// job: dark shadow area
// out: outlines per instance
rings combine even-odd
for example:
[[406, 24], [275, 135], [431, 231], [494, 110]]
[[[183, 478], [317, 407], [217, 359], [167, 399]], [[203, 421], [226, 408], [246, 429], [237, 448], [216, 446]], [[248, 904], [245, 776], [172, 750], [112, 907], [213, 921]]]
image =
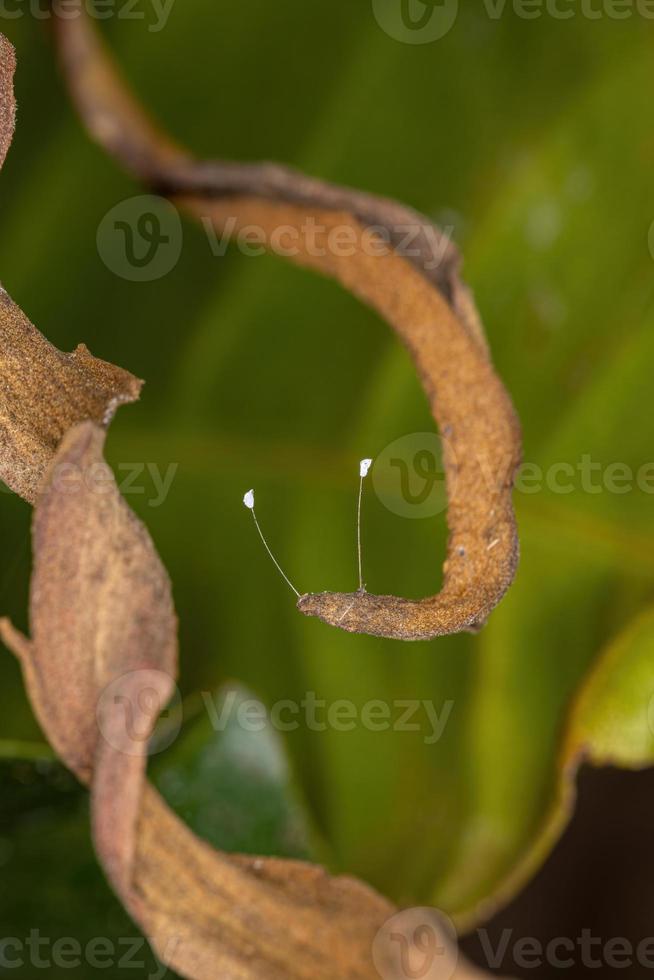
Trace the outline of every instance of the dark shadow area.
[[[499, 975], [528, 978], [621, 976], [627, 978], [654, 977], [654, 769], [632, 772], [608, 768], [597, 770], [584, 767], [578, 779], [578, 801], [574, 818], [545, 865], [517, 898], [482, 929], [463, 939], [462, 947], [469, 959]], [[491, 950], [499, 957], [497, 963], [489, 963], [485, 950]]]

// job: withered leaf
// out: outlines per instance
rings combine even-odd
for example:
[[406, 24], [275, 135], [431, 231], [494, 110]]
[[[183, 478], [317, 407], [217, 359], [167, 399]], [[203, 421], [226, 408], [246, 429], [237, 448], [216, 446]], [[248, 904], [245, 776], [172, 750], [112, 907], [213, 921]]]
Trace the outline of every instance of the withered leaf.
[[176, 622], [168, 577], [146, 531], [121, 496], [102, 456], [104, 431], [88, 421], [71, 429], [64, 437], [48, 471], [33, 517], [34, 565], [30, 605], [31, 639], [22, 639], [4, 622], [1, 634], [20, 656], [30, 697], [46, 735], [59, 755], [91, 789], [94, 840], [99, 856], [121, 900], [155, 944], [160, 956], [177, 971], [192, 977], [248, 977], [295, 978], [372, 976], [370, 949], [375, 932], [392, 911], [391, 906], [360, 883], [347, 879], [331, 879], [323, 870], [300, 863], [225, 856], [198, 840], [170, 811], [154, 789], [144, 783], [147, 739], [158, 714], [144, 695], [155, 693], [159, 710], [172, 693], [176, 668]]
[[93, 357], [83, 343], [71, 354], [60, 353], [34, 326], [0, 286], [0, 479], [28, 501], [34, 502], [45, 470], [62, 436], [73, 424], [89, 418], [104, 426], [108, 425], [118, 405], [138, 399], [142, 383], [125, 370]]
[[[374, 936], [394, 910], [387, 901], [353, 878], [333, 878], [321, 869], [301, 862], [227, 855], [213, 850], [189, 831], [145, 780], [147, 739], [172, 690], [176, 668], [176, 622], [168, 577], [146, 530], [124, 501], [103, 459], [104, 430], [87, 421], [67, 432], [50, 466], [34, 514], [34, 565], [30, 603], [31, 639], [23, 637], [3, 620], [0, 634], [21, 660], [28, 692], [46, 736], [63, 760], [90, 786], [95, 849], [120, 899], [152, 941], [161, 959], [183, 975], [200, 980], [371, 980], [377, 976], [371, 953]], [[464, 964], [455, 975], [462, 979], [470, 975]]]
[[14, 130], [16, 109], [13, 88], [13, 78], [15, 70], [15, 56], [13, 46], [0, 33], [0, 169], [3, 164], [11, 143]]
[[[93, 834], [98, 855], [117, 894], [148, 936], [164, 962], [192, 980], [363, 980], [379, 977], [371, 946], [392, 910], [388, 902], [354, 879], [329, 877], [322, 869], [298, 862], [227, 855], [214, 851], [188, 831], [145, 780], [147, 745], [158, 715], [173, 690], [177, 659], [176, 620], [168, 577], [145, 529], [125, 503], [103, 458], [104, 429], [117, 405], [138, 396], [139, 383], [124, 371], [94, 359], [83, 347], [66, 356], [49, 345], [3, 292], [0, 296], [0, 475], [28, 499], [37, 501], [33, 527], [34, 566], [30, 599], [30, 639], [2, 620], [0, 635], [21, 661], [27, 689], [40, 724], [57, 753], [91, 790]], [[13, 132], [12, 53], [0, 36], [0, 143], [3, 158]], [[100, 117], [95, 133], [110, 143], [125, 135], [138, 160], [147, 160], [149, 134], [140, 144], [143, 120], [121, 119], [120, 99], [118, 117]], [[468, 299], [453, 277], [441, 284], [454, 311], [460, 303], [460, 324], [469, 343], [485, 356], [485, 347]], [[439, 942], [451, 952], [430, 974], [468, 980], [482, 975], [463, 962], [453, 967], [457, 954], [444, 933]], [[365, 276], [352, 287], [384, 312], [388, 297], [366, 296]], [[385, 975], [392, 975], [393, 950], [381, 950]], [[108, 83], [104, 66], [98, 62], [94, 86]], [[156, 149], [156, 166], [166, 154], [177, 162], [177, 151]], [[337, 268], [331, 272], [348, 284], [347, 276]]]
[[[93, 357], [85, 346], [81, 344], [71, 355], [60, 352], [35, 328], [0, 284], [0, 478], [12, 489], [30, 502], [34, 502], [45, 470], [62, 436], [72, 424], [90, 418], [107, 426], [119, 404], [137, 400], [142, 384], [128, 372]], [[0, 167], [13, 137], [15, 114], [13, 87], [15, 60], [13, 48], [0, 33]]]
[[123, 671], [156, 666], [172, 675], [176, 664], [175, 618], [168, 579], [146, 531], [117, 491], [112, 473], [102, 459], [105, 431], [89, 421], [69, 429], [49, 465], [33, 518], [34, 561], [30, 589], [31, 642], [28, 657], [21, 658], [30, 672], [28, 681], [39, 721], [60, 758], [86, 783], [93, 772], [97, 738], [95, 708], [98, 692]]
[[[345, 630], [408, 640], [478, 629], [509, 587], [518, 561], [518, 542], [512, 503], [512, 485], [521, 457], [520, 429], [510, 400], [492, 366], [479, 317], [469, 292], [458, 275], [459, 254], [428, 219], [394, 202], [324, 183], [274, 164], [251, 165], [195, 161], [159, 133], [129, 91], [111, 61], [80, 3], [77, 18], [56, 20], [57, 44], [69, 87], [87, 127], [94, 137], [139, 179], [197, 217], [210, 220], [220, 233], [235, 233], [249, 224], [264, 229], [267, 243], [282, 226], [296, 231], [293, 261], [329, 275], [377, 311], [390, 323], [410, 352], [441, 433], [447, 437], [444, 452], [449, 505], [448, 522], [450, 533], [442, 591], [419, 601], [360, 593], [326, 593], [301, 597], [298, 609]], [[352, 252], [346, 256], [329, 247], [329, 232], [337, 227], [351, 232]], [[411, 256], [400, 254], [398, 238], [408, 228], [414, 231]], [[383, 246], [386, 238], [393, 247], [371, 249], [371, 242]], [[312, 237], [309, 248], [306, 230], [310, 225]]]
[[[387, 318], [411, 352], [434, 415], [443, 433], [449, 500], [448, 519], [450, 534], [443, 589], [438, 595], [416, 602], [391, 596], [377, 596], [364, 592], [302, 596], [297, 608], [343, 629], [408, 640], [422, 639], [479, 627], [510, 585], [518, 559], [518, 545], [511, 495], [514, 472], [520, 460], [520, 432], [511, 403], [483, 348], [462, 325], [445, 298], [418, 270], [393, 252], [373, 256], [361, 243], [366, 230], [348, 213], [312, 212], [323, 231], [314, 235], [315, 251], [301, 250], [293, 261], [326, 271]], [[224, 227], [229, 217], [240, 227], [257, 224], [270, 235], [281, 225], [300, 229], [306, 217], [304, 209], [289, 204], [243, 198], [208, 201], [184, 197], [185, 205]], [[320, 246], [334, 228], [350, 228], [357, 250], [346, 258]]]

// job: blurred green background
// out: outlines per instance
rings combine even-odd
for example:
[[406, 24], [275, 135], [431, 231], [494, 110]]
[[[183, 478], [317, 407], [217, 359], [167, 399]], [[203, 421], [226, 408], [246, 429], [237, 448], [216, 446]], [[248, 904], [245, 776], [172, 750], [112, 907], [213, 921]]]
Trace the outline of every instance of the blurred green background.
[[[84, 340], [93, 352], [147, 379], [141, 403], [121, 409], [109, 432], [111, 464], [178, 464], [170, 492], [160, 507], [146, 471], [128, 501], [146, 522], [172, 578], [179, 617], [185, 731], [152, 765], [161, 788], [192, 826], [220, 847], [316, 857], [336, 870], [358, 874], [399, 902], [432, 903], [457, 916], [487, 897], [530, 846], [551, 799], [562, 718], [589, 665], [651, 600], [654, 583], [653, 495], [634, 488], [625, 493], [574, 491], [515, 494], [523, 557], [515, 585], [481, 634], [410, 644], [338, 633], [295, 612], [293, 597], [266, 558], [240, 498], [251, 485], [257, 489], [257, 512], [283, 566], [300, 591], [355, 588], [356, 465], [400, 437], [434, 428], [410, 360], [385, 324], [335, 285], [273, 257], [214, 256], [201, 226], [184, 220], [182, 254], [173, 272], [153, 282], [134, 283], [114, 275], [97, 254], [96, 231], [109, 209], [142, 191], [84, 135], [55, 67], [47, 24], [28, 14], [0, 25], [18, 49], [18, 129], [0, 181], [0, 280], [43, 333], [63, 351]], [[654, 262], [647, 240], [654, 217], [653, 24], [640, 16], [525, 20], [508, 7], [494, 20], [482, 3], [464, 6], [446, 37], [425, 45], [404, 44], [383, 31], [369, 3], [177, 1], [163, 31], [151, 32], [146, 21], [108, 20], [103, 28], [135, 89], [169, 130], [202, 157], [284, 161], [320, 177], [403, 200], [453, 230], [488, 333], [493, 356], [522, 420], [526, 460], [539, 465], [622, 462], [636, 470], [653, 459]], [[5, 758], [0, 809], [0, 936], [27, 937], [32, 927], [51, 937], [136, 936], [96, 869], [88, 840], [84, 796], [46, 755], [15, 664], [7, 651], [0, 659], [0, 753]], [[440, 741], [426, 745], [426, 731], [298, 731], [229, 747], [229, 733], [212, 733], [199, 695], [236, 682], [269, 706], [282, 699], [366, 702], [420, 699], [453, 707]], [[364, 553], [368, 589], [415, 597], [438, 591], [446, 537], [445, 515], [406, 520], [383, 505], [370, 486], [365, 502]], [[0, 496], [0, 610], [25, 629], [30, 558], [29, 507], [7, 491]]]

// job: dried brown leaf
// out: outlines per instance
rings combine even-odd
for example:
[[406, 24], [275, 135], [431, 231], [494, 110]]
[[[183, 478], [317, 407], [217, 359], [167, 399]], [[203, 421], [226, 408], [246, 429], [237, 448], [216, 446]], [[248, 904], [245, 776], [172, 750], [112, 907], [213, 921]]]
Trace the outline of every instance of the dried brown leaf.
[[[162, 960], [181, 974], [199, 980], [360, 980], [376, 978], [371, 952], [374, 935], [394, 910], [390, 904], [364, 885], [350, 878], [333, 878], [320, 868], [299, 862], [228, 855], [213, 850], [189, 831], [145, 781], [147, 737], [172, 691], [176, 667], [176, 623], [168, 577], [145, 529], [123, 500], [102, 456], [104, 431], [88, 421], [67, 432], [48, 471], [34, 514], [34, 565], [30, 604], [31, 639], [23, 638], [5, 621], [0, 624], [0, 634], [21, 660], [28, 692], [47, 737], [66, 764], [91, 788], [93, 836], [99, 856], [120, 899], [152, 941]], [[462, 980], [469, 975], [464, 965], [457, 974]]]
[[[145, 780], [147, 745], [158, 715], [173, 690], [177, 663], [176, 622], [169, 580], [147, 532], [122, 499], [103, 458], [104, 430], [118, 404], [137, 398], [140, 384], [124, 371], [94, 359], [83, 346], [69, 356], [57, 351], [42, 337], [3, 291], [0, 295], [0, 475], [28, 499], [36, 502], [33, 529], [34, 564], [30, 600], [31, 639], [21, 635], [7, 620], [0, 621], [0, 635], [20, 659], [29, 695], [42, 728], [63, 761], [90, 787], [94, 841], [100, 859], [115, 890], [166, 964], [193, 980], [370, 980], [379, 975], [372, 958], [372, 941], [392, 911], [390, 904], [355, 879], [330, 877], [322, 869], [298, 862], [220, 854], [192, 835]], [[118, 150], [125, 140], [139, 167], [177, 166], [181, 158], [176, 148], [149, 145], [153, 138], [142, 115], [131, 115], [130, 102], [118, 91], [95, 119], [95, 134]], [[400, 331], [422, 307], [428, 277], [419, 266], [411, 273], [423, 284], [410, 304], [393, 299], [392, 288], [406, 289], [405, 272], [394, 260], [385, 270], [396, 285], [380, 291], [381, 268], [359, 262], [351, 272], [340, 266], [326, 269], [388, 316]], [[447, 324], [486, 365], [486, 350], [472, 306], [450, 265], [441, 275], [440, 286], [449, 299], [430, 289]], [[0, 35], [0, 148], [3, 159], [13, 132], [13, 54]], [[454, 969], [455, 953], [445, 933], [440, 939], [449, 956], [429, 974], [468, 980], [482, 975], [463, 962]], [[111, 93], [111, 70], [101, 60], [89, 69], [91, 100], [96, 106], [97, 88]], [[277, 218], [276, 205], [301, 211], [301, 205], [272, 199], [269, 219]], [[425, 372], [434, 369], [422, 349], [421, 335], [408, 332], [425, 358]], [[384, 972], [391, 977], [393, 951], [388, 947]]]
[[[410, 352], [441, 432], [444, 436], [450, 537], [442, 591], [419, 601], [362, 592], [309, 595], [300, 598], [298, 609], [345, 630], [403, 639], [423, 639], [480, 627], [511, 584], [518, 559], [518, 542], [512, 504], [512, 485], [521, 457], [520, 430], [511, 402], [493, 368], [476, 307], [458, 274], [459, 254], [429, 220], [396, 203], [317, 181], [275, 164], [249, 165], [196, 161], [176, 147], [149, 122], [117, 72], [80, 4], [78, 18], [55, 21], [58, 47], [69, 87], [90, 133], [134, 175], [197, 217], [208, 218], [221, 234], [251, 225], [264, 229], [268, 243], [281, 226], [296, 230], [297, 253], [290, 260], [330, 275], [387, 319]], [[344, 256], [329, 246], [328, 233], [337, 227], [353, 233], [354, 253]], [[400, 255], [398, 238], [408, 228], [415, 230], [416, 256]], [[383, 231], [395, 247], [387, 250], [370, 248], [372, 239], [384, 246]], [[310, 248], [305, 229], [313, 228]]]
[[[28, 501], [34, 502], [45, 470], [61, 438], [70, 426], [84, 419], [90, 419], [107, 426], [119, 404], [137, 400], [142, 384], [128, 372], [93, 357], [85, 346], [81, 344], [71, 355], [60, 352], [35, 328], [0, 285], [0, 479]], [[15, 57], [13, 48], [0, 33], [0, 167], [13, 137], [15, 114], [13, 83]]]
[[341, 187], [316, 179], [277, 163], [246, 164], [221, 161], [198, 161], [161, 130], [134, 97], [85, 11], [82, 0], [70, 0], [71, 16], [52, 18], [59, 57], [73, 99], [90, 135], [133, 176], [156, 191], [171, 198], [189, 193], [205, 203], [223, 197], [288, 203], [309, 211], [346, 212], [368, 229], [381, 228], [387, 232], [391, 242], [400, 246], [409, 229], [415, 232], [407, 260], [441, 291], [456, 313], [464, 327], [486, 352], [487, 343], [478, 313], [468, 289], [459, 277], [460, 256], [452, 242], [431, 220], [401, 203], [353, 189]]
[[36, 329], [0, 286], [0, 479], [28, 501], [34, 502], [45, 470], [62, 436], [73, 424], [89, 418], [104, 426], [108, 425], [117, 407], [138, 398], [142, 383], [125, 370], [93, 357], [83, 343], [71, 355], [60, 352]]
[[[444, 297], [418, 270], [396, 254], [372, 255], [363, 243], [366, 230], [348, 213], [313, 212], [326, 240], [333, 229], [350, 228], [357, 251], [345, 257], [333, 253], [317, 234], [315, 251], [301, 250], [293, 261], [325, 271], [374, 308], [391, 323], [412, 354], [434, 416], [446, 438], [444, 443], [449, 499], [448, 520], [450, 532], [443, 590], [438, 595], [419, 601], [359, 592], [348, 594], [327, 593], [303, 596], [298, 603], [299, 610], [346, 630], [408, 640], [428, 638], [480, 626], [511, 583], [519, 555], [511, 495], [513, 476], [520, 459], [520, 434], [511, 403], [484, 350], [462, 326]], [[209, 202], [188, 197], [183, 199], [187, 209], [209, 217], [220, 227], [230, 218], [240, 227], [257, 224], [270, 236], [279, 225], [300, 229], [307, 216], [304, 209], [288, 204], [242, 198]]]
[[13, 78], [15, 70], [15, 54], [12, 45], [0, 33], [0, 169], [3, 164], [11, 143], [14, 130], [16, 109], [13, 88]]

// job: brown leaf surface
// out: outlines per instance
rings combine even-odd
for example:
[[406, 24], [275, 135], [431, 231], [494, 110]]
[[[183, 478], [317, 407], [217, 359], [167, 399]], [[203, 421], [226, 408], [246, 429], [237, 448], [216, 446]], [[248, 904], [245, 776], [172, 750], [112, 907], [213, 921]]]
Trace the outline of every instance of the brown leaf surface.
[[0, 169], [3, 164], [11, 143], [14, 130], [16, 109], [13, 90], [13, 78], [15, 70], [15, 56], [13, 46], [0, 34]]
[[[303, 595], [297, 608], [346, 630], [408, 640], [422, 639], [478, 627], [510, 586], [519, 554], [511, 497], [513, 474], [519, 460], [519, 432], [511, 404], [484, 351], [464, 329], [443, 296], [418, 270], [392, 251], [382, 255], [371, 255], [365, 243], [366, 230], [349, 213], [312, 212], [323, 233], [313, 237], [320, 256], [305, 248], [293, 260], [329, 273], [388, 320], [411, 352], [434, 414], [443, 435], [448, 483], [450, 535], [443, 590], [437, 595], [417, 602], [391, 596], [378, 596], [367, 593]], [[306, 217], [304, 209], [289, 204], [241, 198], [209, 202], [195, 198], [183, 198], [186, 209], [207, 216], [220, 227], [230, 218], [239, 228], [258, 224], [270, 236], [280, 225], [296, 228], [299, 236]], [[325, 245], [332, 230], [350, 228], [356, 252], [340, 257]]]
[[60, 352], [36, 329], [0, 286], [0, 479], [28, 501], [34, 503], [45, 470], [62, 436], [73, 424], [89, 418], [104, 426], [108, 425], [118, 405], [138, 399], [142, 383], [125, 370], [93, 357], [83, 343], [71, 355]]
[[[198, 162], [178, 148], [149, 121], [115, 69], [80, 3], [77, 18], [54, 19], [58, 50], [70, 89], [90, 133], [136, 177], [198, 218], [208, 218], [221, 235], [251, 225], [264, 229], [268, 243], [283, 226], [296, 231], [297, 253], [290, 259], [332, 277], [378, 312], [390, 323], [411, 354], [443, 438], [449, 504], [448, 519], [450, 534], [442, 592], [419, 601], [360, 592], [348, 594], [328, 593], [301, 597], [299, 609], [345, 630], [403, 639], [423, 639], [480, 627], [512, 582], [518, 558], [518, 542], [512, 504], [513, 479], [521, 458], [520, 430], [511, 402], [492, 366], [476, 307], [458, 274], [459, 254], [428, 219], [394, 202], [320, 182], [276, 164], [246, 165], [218, 162]], [[350, 233], [354, 251], [346, 256], [329, 246], [329, 232], [337, 228]], [[413, 230], [417, 255], [400, 255], [400, 240], [409, 228]]]
[[[28, 692], [46, 735], [62, 759], [91, 788], [93, 831], [97, 852], [119, 897], [152, 941], [161, 959], [181, 974], [199, 980], [368, 980], [378, 976], [370, 954], [376, 932], [394, 911], [390, 903], [351, 878], [333, 878], [320, 868], [299, 862], [226, 855], [213, 850], [189, 831], [145, 780], [147, 741], [158, 715], [172, 693], [176, 668], [176, 625], [169, 580], [147, 532], [120, 495], [112, 475], [103, 460], [104, 431], [88, 421], [68, 431], [48, 471], [34, 515], [34, 564], [30, 604], [31, 640], [21, 636], [4, 620], [0, 625], [0, 634], [21, 660]], [[456, 974], [461, 980], [470, 975], [463, 965]]]
[[[93, 357], [85, 346], [81, 344], [71, 355], [60, 352], [35, 328], [0, 285], [0, 478], [12, 489], [30, 502], [34, 502], [45, 470], [61, 438], [71, 425], [85, 419], [92, 419], [107, 426], [119, 404], [137, 400], [142, 383], [126, 371]], [[11, 143], [15, 118], [13, 83], [15, 57], [13, 48], [0, 33], [0, 167]]]

